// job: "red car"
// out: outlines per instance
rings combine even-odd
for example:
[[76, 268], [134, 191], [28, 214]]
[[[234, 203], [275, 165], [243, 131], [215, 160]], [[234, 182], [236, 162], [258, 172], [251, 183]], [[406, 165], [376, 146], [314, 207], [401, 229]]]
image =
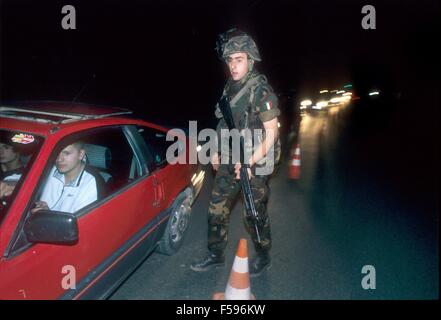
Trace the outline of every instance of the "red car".
[[[189, 220], [192, 205], [201, 188], [205, 173], [198, 165], [182, 164], [169, 164], [166, 159], [166, 151], [173, 141], [166, 141], [167, 129], [141, 120], [135, 119], [129, 110], [80, 104], [49, 102], [26, 102], [18, 104], [0, 106], [0, 133], [5, 134], [22, 147], [19, 151], [23, 170], [11, 194], [2, 196], [0, 207], [0, 299], [90, 299], [105, 298], [155, 249], [166, 254], [173, 254], [181, 245]], [[96, 170], [104, 181], [105, 189], [95, 201], [75, 212], [56, 212], [48, 210], [33, 211], [58, 156], [63, 149], [77, 140], [83, 141], [88, 165]], [[189, 153], [187, 142], [174, 153], [182, 156]], [[180, 141], [188, 142], [187, 137]]]

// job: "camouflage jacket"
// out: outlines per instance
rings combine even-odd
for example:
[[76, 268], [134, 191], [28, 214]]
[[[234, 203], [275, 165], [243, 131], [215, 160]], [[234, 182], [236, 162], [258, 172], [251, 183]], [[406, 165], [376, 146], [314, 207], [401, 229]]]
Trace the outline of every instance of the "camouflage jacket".
[[[252, 134], [257, 133], [254, 140], [249, 137], [245, 137], [245, 148], [249, 155], [257, 145], [261, 143], [265, 136], [265, 132], [263, 122], [269, 121], [279, 116], [278, 99], [272, 88], [268, 83], [266, 77], [256, 72], [251, 72], [240, 81], [234, 81], [229, 79], [223, 91], [223, 96], [227, 96], [230, 103], [231, 108], [236, 127], [243, 133], [243, 129], [249, 128]], [[227, 139], [221, 136], [221, 129], [227, 129], [227, 125], [223, 119], [218, 105], [216, 105], [215, 115], [219, 120], [217, 127], [219, 146], [219, 151], [224, 155], [228, 154], [231, 161], [230, 146]], [[266, 157], [257, 162], [257, 165], [270, 165], [271, 160], [277, 162], [280, 157], [280, 142], [279, 138], [274, 145], [268, 152]], [[274, 157], [267, 156], [272, 152]], [[262, 129], [256, 131], [253, 129]]]

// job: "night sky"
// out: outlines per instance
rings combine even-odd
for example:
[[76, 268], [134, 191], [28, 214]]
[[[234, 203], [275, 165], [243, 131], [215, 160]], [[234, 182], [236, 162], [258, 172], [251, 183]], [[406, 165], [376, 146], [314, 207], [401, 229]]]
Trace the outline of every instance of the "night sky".
[[[412, 114], [415, 101], [421, 101], [421, 92], [425, 102], [436, 116], [439, 97], [439, 50], [435, 44], [439, 39], [440, 4], [436, 1], [303, 1], [124, 1], [9, 1], [1, 1], [1, 100], [73, 100], [77, 95], [77, 101], [126, 107], [136, 110], [144, 117], [164, 123], [196, 119], [205, 125], [211, 125], [213, 106], [220, 94], [226, 77], [226, 69], [215, 53], [214, 48], [217, 35], [232, 27], [238, 27], [250, 33], [258, 44], [263, 60], [258, 66], [279, 94], [291, 93], [296, 101], [324, 87], [337, 87], [349, 82], [354, 82], [359, 90], [377, 86], [392, 95], [399, 93], [407, 100], [408, 112]], [[377, 30], [364, 30], [361, 26], [362, 14], [361, 9], [366, 4], [375, 5]], [[68, 4], [75, 6], [77, 21], [76, 30], [63, 30], [61, 7]]]

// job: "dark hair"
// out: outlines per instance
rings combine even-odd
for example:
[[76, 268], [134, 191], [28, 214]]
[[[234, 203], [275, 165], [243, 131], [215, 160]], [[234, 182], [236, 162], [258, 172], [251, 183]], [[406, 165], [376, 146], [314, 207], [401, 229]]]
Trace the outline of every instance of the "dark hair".
[[10, 141], [0, 141], [1, 144], [4, 144], [10, 147], [11, 149], [12, 147], [13, 152], [18, 153], [19, 153], [19, 151], [16, 146], [15, 143], [14, 143]]
[[71, 144], [74, 146], [79, 150], [83, 150], [84, 148], [84, 142], [82, 141], [77, 141]]

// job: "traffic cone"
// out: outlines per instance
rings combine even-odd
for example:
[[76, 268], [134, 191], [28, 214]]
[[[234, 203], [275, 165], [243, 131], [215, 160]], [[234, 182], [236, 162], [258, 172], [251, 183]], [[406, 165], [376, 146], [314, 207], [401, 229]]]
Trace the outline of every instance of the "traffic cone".
[[250, 289], [249, 270], [247, 248], [247, 239], [240, 239], [240, 240], [236, 255], [230, 275], [229, 280], [226, 287], [225, 293], [215, 293], [213, 296], [213, 300], [255, 300], [255, 296], [251, 293]]
[[299, 179], [300, 175], [301, 158], [300, 155], [300, 144], [297, 143], [295, 146], [295, 149], [290, 162], [289, 165], [289, 178], [292, 179]]

